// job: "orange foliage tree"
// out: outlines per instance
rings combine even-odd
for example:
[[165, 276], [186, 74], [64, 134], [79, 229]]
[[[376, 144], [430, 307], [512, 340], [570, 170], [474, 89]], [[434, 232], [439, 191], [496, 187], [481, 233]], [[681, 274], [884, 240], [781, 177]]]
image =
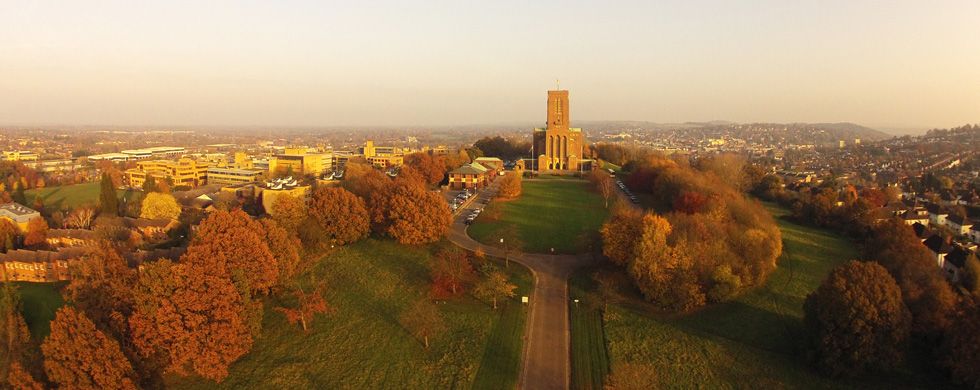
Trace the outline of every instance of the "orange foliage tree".
[[424, 244], [438, 241], [447, 233], [452, 222], [451, 212], [441, 194], [429, 191], [419, 183], [411, 182], [407, 180], [397, 180], [388, 199], [387, 218], [387, 233], [402, 244]]
[[292, 196], [287, 194], [279, 194], [267, 212], [279, 225], [291, 233], [296, 234], [299, 227], [307, 217], [308, 214], [305, 202], [301, 197]]
[[264, 228], [266, 234], [265, 238], [270, 251], [276, 259], [276, 262], [278, 267], [279, 285], [286, 285], [290, 279], [298, 273], [301, 260], [300, 249], [302, 244], [297, 237], [289, 233], [272, 219], [262, 219], [261, 222]]
[[522, 189], [522, 179], [521, 175], [515, 172], [510, 173], [505, 175], [500, 179], [501, 181], [498, 192], [498, 196], [504, 198], [515, 198], [521, 195]]
[[325, 233], [338, 245], [350, 244], [366, 237], [370, 230], [370, 221], [364, 200], [352, 193], [342, 188], [337, 187], [317, 188], [312, 197], [309, 212], [317, 221]]
[[48, 227], [47, 223], [42, 217], [35, 217], [29, 221], [24, 239], [24, 246], [35, 248], [42, 245], [46, 242]]
[[64, 388], [94, 388], [135, 389], [135, 375], [131, 364], [121, 352], [118, 342], [96, 329], [95, 325], [84, 314], [77, 312], [68, 306], [60, 308], [51, 324], [51, 333], [40, 347], [44, 357], [44, 368], [49, 380]]
[[279, 268], [276, 257], [272, 254], [266, 241], [265, 227], [258, 221], [254, 220], [241, 209], [232, 211], [214, 211], [200, 224], [193, 241], [187, 250], [189, 254], [193, 248], [201, 253], [221, 255], [227, 262], [226, 266], [229, 274], [235, 277], [239, 283], [244, 283], [249, 294], [264, 294], [279, 281]]
[[132, 313], [134, 303], [133, 288], [136, 283], [136, 271], [128, 266], [126, 262], [112, 246], [106, 242], [100, 242], [92, 251], [77, 262], [73, 268], [71, 280], [64, 293], [68, 301], [104, 330], [108, 330], [111, 335], [122, 340], [128, 338], [128, 328], [126, 320]]
[[431, 155], [427, 153], [413, 153], [405, 156], [404, 161], [405, 165], [412, 167], [418, 172], [427, 184], [434, 185], [438, 184], [444, 179], [446, 172], [445, 163], [441, 157]]
[[206, 251], [206, 247], [190, 247], [178, 265], [163, 259], [146, 265], [141, 273], [136, 295], [137, 308], [130, 320], [134, 343], [143, 357], [156, 359], [170, 371], [183, 375], [193, 372], [205, 378], [220, 382], [228, 375], [228, 367], [252, 348], [253, 340], [248, 321], [248, 311], [253, 303], [243, 298], [228, 272], [229, 259], [223, 253]]

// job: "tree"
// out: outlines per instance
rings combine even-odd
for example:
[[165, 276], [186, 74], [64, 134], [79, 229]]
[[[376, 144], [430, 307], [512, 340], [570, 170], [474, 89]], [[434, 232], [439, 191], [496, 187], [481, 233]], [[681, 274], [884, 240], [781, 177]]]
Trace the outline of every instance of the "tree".
[[27, 205], [25, 190], [23, 183], [19, 179], [14, 186], [14, 192], [12, 196], [14, 202], [18, 203], [22, 205]]
[[605, 202], [605, 207], [609, 208], [609, 201], [614, 195], [616, 190], [613, 183], [613, 179], [607, 174], [601, 171], [595, 171], [589, 174], [589, 178], [596, 189], [603, 198]]
[[965, 264], [963, 273], [961, 275], [960, 280], [964, 288], [975, 297], [980, 298], [980, 262], [975, 254], [971, 254], [967, 259]]
[[100, 187], [100, 199], [101, 213], [105, 215], [118, 216], [119, 206], [119, 202], [115, 187], [111, 178], [108, 173], [103, 172]]
[[12, 283], [4, 282], [0, 286], [0, 383], [11, 374], [14, 365], [23, 359], [30, 347], [30, 334], [25, 321], [21, 313], [21, 306], [20, 297], [16, 288]]
[[337, 187], [317, 188], [313, 194], [310, 204], [309, 213], [318, 222], [325, 233], [338, 245], [350, 244], [366, 237], [370, 230], [370, 222], [369, 215], [363, 200], [347, 190]]
[[632, 208], [623, 208], [616, 211], [602, 227], [600, 231], [602, 239], [603, 255], [615, 264], [622, 266], [627, 265], [633, 258], [635, 254], [635, 249], [641, 234], [641, 227], [643, 215], [640, 211]]
[[441, 291], [449, 290], [454, 295], [462, 291], [466, 283], [472, 281], [475, 275], [467, 253], [455, 248], [447, 250], [443, 250], [436, 254], [432, 269], [433, 284]]
[[136, 289], [137, 310], [130, 319], [134, 343], [143, 357], [157, 359], [169, 370], [185, 376], [190, 370], [205, 378], [220, 382], [228, 375], [228, 367], [251, 349], [253, 342], [248, 321], [247, 306], [253, 304], [243, 297], [231, 278], [225, 265], [231, 262], [222, 252], [206, 253], [192, 247], [182, 256], [180, 265], [163, 260], [145, 265]]
[[491, 301], [493, 309], [497, 309], [497, 303], [499, 299], [505, 299], [515, 296], [516, 285], [510, 283], [505, 273], [498, 271], [493, 271], [482, 280], [475, 286], [473, 291], [474, 295], [482, 299]]
[[267, 233], [261, 223], [253, 219], [242, 210], [226, 211], [217, 210], [213, 212], [199, 225], [194, 238], [188, 249], [188, 255], [193, 251], [200, 254], [200, 256], [189, 257], [188, 260], [219, 254], [225, 263], [220, 265], [226, 268], [229, 275], [235, 277], [243, 291], [243, 297], [252, 294], [264, 294], [279, 281], [279, 266], [266, 241]]
[[69, 227], [79, 229], [89, 229], [95, 216], [95, 210], [89, 207], [78, 207], [70, 212], [65, 220], [66, 225]]
[[156, 178], [152, 175], [148, 175], [145, 180], [142, 187], [144, 193], [148, 194], [154, 192], [158, 190], [156, 183]]
[[166, 219], [175, 220], [179, 217], [182, 210], [173, 195], [167, 193], [151, 192], [146, 194], [142, 202], [140, 217], [150, 219]]
[[95, 325], [84, 314], [77, 312], [68, 306], [60, 308], [51, 324], [51, 333], [40, 347], [44, 357], [44, 367], [49, 379], [63, 388], [92, 388], [135, 389], [135, 375], [131, 364], [121, 352], [118, 342], [96, 329]]
[[297, 234], [300, 225], [304, 222], [308, 214], [305, 202], [301, 197], [292, 196], [287, 194], [279, 194], [276, 198], [267, 213], [282, 227], [292, 234]]
[[433, 156], [428, 153], [413, 153], [405, 156], [404, 161], [405, 165], [409, 166], [416, 170], [427, 184], [432, 185], [436, 185], [444, 179], [446, 172], [445, 164], [441, 157]]
[[0, 251], [5, 253], [10, 250], [15, 248], [18, 234], [19, 234], [19, 230], [17, 226], [12, 223], [9, 219], [4, 218], [0, 218]]
[[683, 212], [687, 214], [693, 214], [703, 212], [709, 199], [704, 194], [692, 191], [684, 191], [674, 200], [673, 207], [675, 211]]
[[452, 222], [452, 216], [450, 210], [441, 194], [429, 191], [418, 183], [414, 183], [406, 180], [398, 180], [393, 188], [387, 200], [387, 233], [401, 244], [419, 245], [438, 241], [447, 233]]
[[26, 390], [43, 390], [44, 387], [25, 369], [21, 363], [15, 361], [10, 366], [9, 374], [6, 377], [8, 385], [13, 389]]
[[810, 356], [819, 367], [832, 376], [855, 376], [867, 371], [889, 369], [902, 360], [903, 346], [910, 333], [910, 313], [903, 303], [900, 288], [885, 268], [876, 263], [851, 261], [834, 269], [817, 290], [809, 295], [804, 303], [805, 321]]
[[510, 174], [504, 175], [501, 179], [501, 184], [499, 185], [498, 196], [504, 198], [515, 198], [521, 195], [522, 189], [522, 176], [512, 171]]
[[297, 289], [294, 293], [298, 307], [294, 308], [282, 307], [277, 307], [276, 310], [284, 314], [290, 324], [300, 323], [304, 332], [308, 331], [308, 321], [312, 320], [316, 314], [321, 314], [333, 311], [322, 297], [321, 286], [318, 286], [311, 294], [307, 294], [301, 289]]
[[133, 290], [137, 280], [136, 271], [128, 266], [126, 260], [107, 242], [101, 242], [88, 254], [75, 263], [72, 272], [71, 282], [65, 288], [64, 295], [73, 306], [84, 314], [102, 329], [118, 339], [123, 340], [128, 338], [128, 326], [125, 321], [132, 313], [134, 305]]
[[24, 238], [24, 245], [28, 247], [35, 248], [40, 246], [46, 243], [48, 228], [47, 222], [41, 217], [35, 217], [29, 221]]
[[665, 309], [675, 311], [686, 311], [704, 304], [705, 296], [697, 282], [697, 278], [693, 271], [693, 260], [690, 255], [690, 249], [682, 241], [672, 246], [667, 246], [667, 238], [673, 229], [667, 220], [654, 214], [648, 214], [643, 217], [641, 238], [635, 249], [635, 257], [626, 270], [646, 299]]
[[445, 326], [441, 315], [437, 307], [426, 299], [415, 301], [399, 318], [399, 323], [414, 336], [419, 338], [422, 341], [425, 348], [429, 349], [429, 338], [445, 331]]
[[977, 369], [980, 365], [980, 307], [975, 300], [965, 298], [954, 316], [952, 329], [945, 337], [941, 348], [942, 358], [942, 363], [950, 372], [954, 380], [959, 383], [976, 388], [980, 382], [980, 373]]
[[269, 249], [275, 258], [278, 267], [279, 281], [279, 285], [286, 285], [291, 278], [296, 275], [299, 271], [301, 259], [300, 251], [302, 243], [296, 236], [290, 234], [273, 220], [264, 218], [261, 222], [264, 228], [266, 234], [265, 238]]

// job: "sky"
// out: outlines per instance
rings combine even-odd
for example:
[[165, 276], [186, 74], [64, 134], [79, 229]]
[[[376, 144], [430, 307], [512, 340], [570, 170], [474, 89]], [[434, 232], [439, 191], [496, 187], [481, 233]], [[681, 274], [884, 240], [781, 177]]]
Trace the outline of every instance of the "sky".
[[853, 122], [880, 128], [921, 129], [980, 122], [980, 1], [578, 1], [201, 1], [92, 1], [0, 0], [0, 125], [293, 126], [431, 126], [544, 122], [546, 89], [570, 89], [572, 124], [577, 120], [644, 120], [664, 123], [718, 120], [745, 122]]

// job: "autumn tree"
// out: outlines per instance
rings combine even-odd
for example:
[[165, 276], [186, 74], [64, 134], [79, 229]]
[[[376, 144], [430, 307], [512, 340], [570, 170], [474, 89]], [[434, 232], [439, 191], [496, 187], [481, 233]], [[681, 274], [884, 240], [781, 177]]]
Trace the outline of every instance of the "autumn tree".
[[151, 192], [146, 194], [143, 199], [140, 214], [140, 218], [155, 219], [166, 219], [175, 220], [180, 216], [181, 208], [174, 196], [168, 193]]
[[108, 173], [103, 173], [100, 186], [100, 203], [101, 213], [105, 215], [116, 216], [118, 215], [119, 203], [114, 183]]
[[404, 160], [404, 164], [411, 167], [417, 172], [428, 185], [436, 185], [444, 179], [446, 172], [445, 165], [441, 157], [433, 156], [428, 153], [413, 153], [405, 156]]
[[667, 245], [667, 238], [671, 232], [671, 225], [666, 219], [654, 214], [646, 214], [642, 220], [640, 239], [635, 249], [635, 258], [626, 269], [646, 299], [665, 309], [676, 311], [684, 311], [703, 305], [706, 298], [698, 283], [696, 276], [692, 271], [693, 263], [689, 250], [684, 243], [678, 243], [672, 246]]
[[89, 207], [79, 207], [72, 210], [65, 219], [65, 224], [69, 227], [79, 229], [89, 229], [95, 217], [95, 210]]
[[307, 217], [308, 214], [305, 202], [301, 197], [292, 196], [288, 194], [279, 194], [273, 202], [268, 213], [278, 224], [292, 234], [296, 234], [300, 226]]
[[128, 266], [125, 259], [108, 242], [102, 242], [91, 249], [90, 253], [75, 262], [71, 270], [71, 281], [64, 291], [65, 298], [78, 310], [84, 314], [101, 328], [122, 341], [128, 338], [128, 327], [126, 320], [132, 313], [134, 304], [133, 291], [137, 278], [136, 271]]
[[890, 369], [903, 359], [903, 346], [910, 332], [910, 314], [902, 300], [902, 295], [898, 285], [885, 268], [874, 262], [851, 261], [834, 269], [816, 290], [808, 296], [804, 304], [804, 321], [807, 331], [809, 353], [814, 362], [823, 370], [832, 376], [855, 376], [868, 371]]
[[44, 389], [41, 383], [36, 380], [24, 367], [20, 362], [14, 361], [10, 366], [9, 372], [6, 377], [7, 383], [12, 389], [25, 390], [40, 390]]
[[953, 331], [949, 332], [944, 339], [941, 349], [942, 363], [951, 373], [954, 381], [967, 386], [977, 387], [980, 382], [980, 370], [976, 369], [980, 366], [980, 307], [974, 299], [964, 299], [954, 316], [952, 327]]
[[455, 248], [443, 250], [436, 254], [432, 269], [432, 277], [434, 286], [441, 291], [449, 290], [454, 295], [462, 291], [467, 283], [474, 279], [474, 270], [466, 252]]
[[228, 270], [231, 259], [221, 252], [210, 252], [191, 246], [177, 265], [164, 260], [145, 265], [138, 284], [136, 296], [137, 308], [130, 320], [134, 343], [143, 357], [157, 360], [170, 371], [184, 376], [192, 372], [205, 378], [219, 382], [228, 376], [228, 367], [251, 349], [253, 343], [248, 310], [253, 303], [243, 296], [240, 289], [233, 282]]
[[522, 189], [522, 176], [514, 172], [509, 173], [511, 174], [507, 174], [502, 177], [498, 192], [498, 196], [504, 198], [515, 198], [521, 195]]
[[643, 214], [638, 210], [631, 208], [623, 208], [616, 211], [602, 227], [600, 231], [602, 239], [603, 253], [612, 263], [622, 266], [627, 265], [634, 257], [636, 245], [641, 234], [641, 226], [643, 218]]
[[327, 304], [322, 295], [322, 286], [317, 286], [312, 293], [307, 294], [301, 289], [297, 289], [293, 294], [297, 301], [297, 307], [293, 308], [289, 307], [277, 307], [276, 310], [284, 314], [290, 324], [300, 323], [304, 332], [308, 331], [308, 321], [312, 321], [315, 315], [327, 313], [332, 310]]
[[904, 302], [912, 314], [912, 330], [914, 334], [930, 338], [938, 338], [949, 326], [956, 299], [955, 293], [936, 265], [934, 256], [919, 240], [912, 229], [899, 220], [893, 219], [877, 225], [873, 231], [870, 239], [864, 245], [863, 258], [876, 260], [887, 269], [900, 287]]
[[402, 244], [420, 245], [437, 241], [447, 233], [452, 222], [451, 212], [441, 194], [429, 191], [420, 184], [404, 180], [398, 180], [392, 189], [387, 201], [386, 225], [388, 234]]
[[28, 247], [35, 248], [40, 246], [46, 243], [48, 228], [47, 222], [42, 217], [35, 217], [29, 221], [26, 232], [24, 236], [24, 245]]
[[135, 374], [131, 364], [121, 352], [118, 342], [97, 329], [90, 319], [68, 306], [60, 308], [51, 324], [51, 333], [40, 347], [44, 357], [44, 368], [49, 380], [64, 388], [89, 388], [136, 389]]
[[399, 318], [399, 323], [414, 336], [418, 338], [422, 341], [425, 348], [429, 349], [429, 338], [445, 331], [446, 327], [437, 307], [428, 300], [423, 299], [415, 302], [408, 309], [403, 312]]
[[0, 383], [10, 375], [14, 365], [22, 360], [30, 347], [30, 334], [25, 321], [21, 313], [21, 300], [16, 288], [11, 282], [1, 282], [0, 287]]
[[317, 220], [325, 233], [338, 245], [350, 244], [366, 237], [370, 230], [370, 222], [368, 213], [363, 200], [354, 194], [342, 188], [336, 187], [317, 188], [313, 194], [310, 204], [309, 211], [310, 215]]
[[496, 309], [498, 300], [514, 297], [517, 286], [509, 282], [507, 275], [499, 271], [492, 271], [487, 276], [477, 283], [473, 290], [473, 294], [479, 298], [491, 301], [493, 309]]
[[5, 218], [0, 218], [0, 252], [6, 252], [15, 248], [19, 231], [18, 227], [11, 221]]
[[966, 261], [962, 272], [960, 275], [960, 282], [966, 290], [976, 298], [980, 298], [980, 261], [975, 254], [971, 254]]
[[264, 218], [261, 222], [263, 226], [265, 234], [265, 239], [269, 249], [275, 258], [278, 267], [279, 285], [286, 285], [290, 279], [298, 273], [300, 268], [301, 256], [300, 252], [302, 244], [296, 236], [290, 234], [273, 220]]
[[708, 199], [705, 195], [698, 192], [690, 191], [684, 191], [674, 200], [673, 209], [676, 211], [683, 212], [687, 214], [693, 214], [701, 212], [705, 209]]
[[230, 276], [231, 274], [249, 294], [264, 294], [279, 281], [279, 266], [275, 257], [270, 250], [266, 238], [267, 234], [261, 222], [254, 220], [242, 210], [226, 211], [217, 210], [211, 213], [199, 226], [193, 240], [188, 248], [188, 254], [193, 250], [205, 256], [221, 254], [227, 262], [226, 267]]

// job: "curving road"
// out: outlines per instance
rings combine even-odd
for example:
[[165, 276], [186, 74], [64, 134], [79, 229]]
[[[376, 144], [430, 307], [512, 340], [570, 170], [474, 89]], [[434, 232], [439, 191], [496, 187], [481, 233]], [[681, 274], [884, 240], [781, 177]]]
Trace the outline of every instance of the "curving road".
[[[517, 253], [511, 253], [509, 258], [529, 268], [534, 276], [534, 289], [530, 298], [529, 318], [525, 332], [524, 360], [518, 387], [524, 389], [567, 389], [570, 385], [570, 341], [567, 280], [575, 270], [593, 262], [592, 255], [552, 255]], [[455, 219], [449, 237], [450, 241], [462, 248], [473, 251], [479, 248], [488, 255], [503, 258], [505, 254], [503, 249], [482, 244], [469, 237], [466, 232], [467, 226], [464, 222], [467, 212], [463, 211]], [[465, 209], [472, 209], [491, 197], [494, 192], [492, 186], [490, 191], [481, 191], [476, 202], [471, 202]]]

